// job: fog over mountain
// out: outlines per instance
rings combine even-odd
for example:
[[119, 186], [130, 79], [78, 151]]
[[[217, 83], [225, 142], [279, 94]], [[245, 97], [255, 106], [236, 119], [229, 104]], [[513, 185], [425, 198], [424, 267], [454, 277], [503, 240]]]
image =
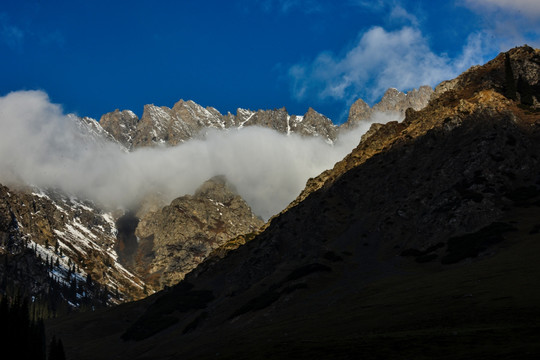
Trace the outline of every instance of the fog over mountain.
[[103, 140], [93, 141], [76, 122], [74, 117], [66, 116], [59, 105], [51, 103], [46, 93], [39, 91], [17, 91], [0, 98], [0, 153], [9, 155], [0, 157], [0, 182], [7, 184], [21, 183], [56, 188], [114, 207], [134, 207], [148, 192], [160, 192], [168, 201], [180, 195], [191, 193], [206, 180], [218, 174], [226, 176], [252, 208], [254, 213], [266, 219], [283, 209], [304, 187], [307, 179], [331, 167], [355, 147], [372, 122], [385, 122], [396, 119], [397, 115], [377, 114], [353, 130], [342, 134], [332, 147], [321, 139], [300, 137], [295, 134], [287, 136], [268, 129], [253, 127], [227, 131], [208, 131], [204, 140], [191, 140], [175, 147], [146, 148], [128, 152], [116, 143]]

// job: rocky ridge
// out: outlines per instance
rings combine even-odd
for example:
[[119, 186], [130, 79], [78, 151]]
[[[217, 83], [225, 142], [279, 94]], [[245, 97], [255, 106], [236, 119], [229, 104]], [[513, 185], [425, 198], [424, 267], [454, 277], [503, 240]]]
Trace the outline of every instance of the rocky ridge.
[[[285, 211], [271, 219], [258, 235], [229, 241], [173, 288], [135, 306], [122, 308], [122, 317], [139, 315], [130, 325], [104, 333], [102, 340], [93, 338], [91, 343], [72, 341], [68, 348], [80, 358], [102, 354], [136, 358], [142, 349], [158, 359], [181, 355], [199, 357], [225, 353], [227, 358], [234, 358], [249, 349], [262, 357], [295, 353], [307, 356], [323, 353], [346, 355], [377, 352], [392, 338], [398, 351], [409, 350], [412, 339], [417, 335], [428, 344], [433, 337], [446, 344], [457, 332], [446, 334], [448, 328], [466, 332], [471, 340], [498, 339], [519, 329], [523, 337], [507, 351], [538, 343], [533, 334], [540, 313], [532, 308], [540, 299], [539, 292], [530, 292], [528, 282], [539, 272], [537, 259], [529, 255], [537, 249], [540, 194], [540, 163], [539, 159], [540, 117], [535, 101], [540, 95], [537, 75], [540, 68], [540, 51], [524, 46], [500, 55], [483, 66], [474, 68], [459, 77], [420, 111], [408, 110], [404, 122], [390, 122], [380, 127], [332, 169], [311, 180], [302, 194]], [[73, 323], [56, 327], [68, 340]], [[103, 341], [121, 333], [123, 338], [112, 345]], [[508, 344], [489, 343], [493, 349], [502, 350]], [[517, 270], [527, 281], [511, 276]], [[112, 310], [107, 315], [113, 325], [115, 316]], [[449, 307], [441, 309], [433, 305], [441, 303]], [[410, 305], [420, 301], [423, 308]], [[501, 324], [513, 324], [502, 330]], [[507, 235], [517, 231], [519, 236]]]
[[[455, 235], [474, 231], [489, 224], [502, 215], [508, 204], [508, 199], [517, 199], [518, 193], [529, 186], [531, 194], [535, 194], [540, 183], [540, 164], [537, 158], [540, 117], [535, 106], [514, 101], [504, 96], [509, 83], [517, 83], [519, 78], [529, 79], [525, 89], [533, 89], [532, 99], [540, 97], [539, 77], [529, 75], [540, 71], [540, 51], [526, 46], [513, 49], [482, 66], [473, 68], [452, 81], [453, 88], [440, 93], [424, 109], [417, 111], [409, 109], [403, 122], [392, 122], [378, 127], [376, 131], [333, 168], [310, 180], [301, 195], [284, 211], [270, 220], [254, 243], [238, 249], [238, 253], [253, 251], [264, 253], [259, 247], [267, 246], [269, 251], [282, 259], [284, 249], [291, 254], [305, 253], [299, 258], [321, 255], [325, 250], [343, 251], [344, 243], [361, 240], [365, 244], [376, 244], [379, 254], [391, 257], [407, 248], [424, 250], [432, 248], [443, 240], [443, 246], [436, 248], [438, 257], [443, 253], [444, 241]], [[205, 273], [207, 268], [226, 266], [227, 256], [223, 262], [210, 260], [194, 272], [194, 278]], [[277, 262], [255, 276], [262, 278], [277, 270]], [[505, 77], [505, 68], [509, 61], [516, 74], [512, 80]], [[364, 189], [381, 189], [369, 196], [365, 196]], [[248, 271], [250, 259], [239, 273]], [[332, 240], [338, 241], [339, 249], [333, 249]], [[304, 239], [293, 243], [288, 241], [291, 237]], [[226, 253], [219, 250], [215, 251], [221, 258]], [[265, 253], [266, 260], [272, 257]]]
[[128, 149], [132, 148], [133, 143], [135, 136], [136, 125], [139, 120], [137, 116], [132, 111], [128, 110], [119, 111], [118, 109], [113, 112], [108, 113], [102, 116], [99, 122], [102, 128], [121, 144]]
[[247, 204], [235, 191], [231, 184], [223, 177], [218, 176], [207, 181], [192, 195], [185, 195], [174, 200], [168, 205], [154, 211], [148, 211], [140, 215], [140, 219], [135, 217], [136, 226], [133, 231], [137, 239], [132, 248], [119, 251], [121, 257], [128, 253], [130, 254], [124, 261], [127, 267], [133, 268], [136, 273], [142, 274], [149, 288], [161, 289], [165, 286], [171, 286], [183, 279], [185, 275], [205, 259], [211, 251], [219, 247], [231, 239], [243, 234], [253, 233], [263, 225], [263, 221], [255, 216]]
[[360, 99], [353, 103], [350, 109], [348, 119], [342, 126], [343, 129], [349, 129], [354, 127], [360, 122], [369, 120], [376, 112], [395, 115], [395, 120], [401, 121], [405, 116], [405, 111], [409, 108], [416, 110], [420, 110], [426, 106], [430, 99], [434, 91], [430, 86], [424, 85], [418, 89], [414, 89], [406, 93], [401, 92], [394, 88], [391, 88], [386, 91], [381, 100], [371, 108], [364, 100]]
[[[432, 118], [446, 121], [446, 127], [451, 128], [460, 124], [459, 115], [470, 113], [472, 104], [466, 100], [474, 98], [476, 103], [481, 103], [489, 100], [491, 105], [497, 110], [501, 110], [501, 104], [509, 104], [508, 99], [503, 98], [508, 88], [516, 87], [520, 79], [528, 79], [527, 85], [521, 85], [521, 92], [528, 92], [534, 101], [527, 105], [520, 104], [533, 110], [538, 108], [538, 95], [534, 95], [540, 93], [540, 78], [538, 67], [540, 55], [538, 50], [526, 46], [513, 49], [508, 55], [502, 54], [482, 66], [474, 66], [456, 78], [439, 84], [431, 96], [431, 101], [418, 111], [406, 108], [406, 121], [400, 122], [394, 121], [385, 125], [374, 123], [356, 149], [343, 160], [337, 163], [333, 169], [325, 171], [317, 177], [309, 180], [305, 189], [300, 195], [289, 207], [296, 205], [312, 192], [330, 184], [342, 174], [378, 153], [387, 149], [390, 144], [395, 141], [398, 134], [408, 139], [423, 135], [434, 127]], [[512, 111], [519, 111], [522, 118], [527, 120], [531, 117], [530, 113], [513, 107]], [[508, 65], [517, 70], [510, 74], [512, 80], [508, 79]], [[515, 99], [522, 96], [516, 89], [514, 95]], [[372, 134], [378, 135], [367, 141]], [[486, 93], [481, 93], [482, 90], [490, 90]], [[413, 117], [417, 122], [411, 124]]]
[[129, 110], [122, 111], [117, 110], [102, 116], [99, 122], [103, 128], [107, 132], [119, 142], [129, 149], [148, 146], [165, 145], [173, 146], [197, 136], [204, 136], [207, 129], [239, 129], [250, 126], [258, 126], [272, 129], [284, 134], [296, 133], [305, 136], [321, 137], [331, 143], [336, 140], [337, 128], [331, 120], [310, 108], [304, 116], [289, 115], [285, 108], [270, 110], [260, 110], [256, 112], [244, 109], [238, 109], [236, 115], [229, 113], [223, 116], [217, 109], [210, 107], [204, 108], [192, 101], [179, 100], [172, 108], [146, 105], [140, 120]]
[[144, 283], [138, 276], [124, 268], [117, 260], [117, 256], [113, 249], [116, 241], [116, 228], [112, 214], [99, 209], [89, 202], [84, 202], [56, 191], [45, 191], [35, 188], [26, 188], [18, 189], [0, 186], [0, 206], [2, 213], [1, 247], [7, 256], [16, 256], [30, 252], [32, 256], [25, 256], [36, 264], [46, 263], [49, 270], [31, 273], [36, 280], [23, 286], [34, 296], [48, 292], [49, 286], [43, 279], [51, 278], [58, 283], [68, 288], [75, 286], [78, 290], [71, 301], [72, 307], [79, 307], [81, 299], [94, 296], [84, 285], [93, 282], [103, 285], [103, 305], [109, 305], [144, 297], [143, 290]]
[[336, 141], [339, 132], [353, 128], [360, 122], [370, 120], [375, 113], [383, 113], [389, 116], [394, 116], [397, 121], [403, 119], [406, 109], [411, 108], [418, 111], [426, 105], [434, 91], [428, 86], [423, 86], [405, 93], [401, 92], [395, 89], [388, 89], [381, 100], [371, 108], [361, 99], [357, 100], [351, 107], [347, 122], [339, 126], [334, 125], [330, 119], [311, 108], [303, 115], [290, 115], [285, 108], [253, 111], [239, 108], [235, 115], [230, 113], [223, 115], [216, 109], [211, 107], [204, 108], [192, 101], [179, 100], [171, 109], [165, 106], [146, 105], [140, 121], [132, 111], [128, 110], [121, 111], [117, 110], [102, 116], [99, 123], [108, 134], [130, 150], [140, 147], [163, 145], [169, 145], [173, 146], [197, 136], [204, 136], [207, 129], [239, 129], [250, 126], [257, 126], [271, 129], [283, 134], [296, 134], [309, 137], [319, 137], [331, 144]]
[[[158, 199], [147, 199], [137, 213], [105, 210], [90, 201], [85, 201], [58, 191], [26, 187], [20, 188], [0, 186], [0, 254], [8, 258], [21, 258], [22, 263], [31, 264], [28, 271], [8, 273], [8, 268], [0, 268], [0, 273], [5, 279], [0, 291], [6, 292], [5, 286], [14, 286], [29, 295], [46, 297], [53, 285], [60, 301], [69, 301], [69, 307], [80, 308], [89, 304], [106, 306], [139, 299], [179, 281], [214, 249], [239, 235], [256, 231], [263, 223], [223, 177], [215, 177], [202, 185], [193, 196], [188, 195], [177, 198], [169, 205], [164, 204]], [[97, 284], [88, 288], [88, 283]]]

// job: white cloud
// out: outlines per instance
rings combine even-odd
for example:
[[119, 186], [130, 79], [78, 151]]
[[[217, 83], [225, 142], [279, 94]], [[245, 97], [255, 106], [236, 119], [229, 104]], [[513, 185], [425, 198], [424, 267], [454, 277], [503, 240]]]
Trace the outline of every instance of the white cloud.
[[482, 27], [484, 32], [493, 39], [494, 44], [499, 50], [504, 51], [509, 48], [527, 43], [532, 46], [540, 47], [540, 0], [462, 0], [457, 3], [464, 5], [479, 15], [481, 21], [478, 21]]
[[6, 184], [21, 183], [57, 188], [104, 203], [126, 207], [133, 206], [145, 193], [159, 191], [170, 199], [192, 192], [206, 180], [216, 175], [223, 174], [235, 185], [239, 192], [257, 214], [267, 218], [280, 211], [299, 194], [308, 178], [315, 176], [341, 159], [357, 145], [362, 134], [370, 126], [367, 122], [360, 128], [342, 138], [332, 147], [319, 139], [283, 135], [268, 129], [248, 127], [238, 131], [225, 132], [221, 131], [210, 132], [205, 140], [192, 140], [175, 147], [140, 149], [127, 154], [114, 143], [84, 141], [84, 135], [71, 118], [63, 114], [60, 106], [51, 104], [46, 94], [40, 91], [18, 91], [0, 98], [0, 183]]
[[472, 65], [483, 63], [482, 50], [483, 43], [481, 35], [470, 36], [459, 57], [453, 60], [443, 54], [435, 54], [430, 48], [427, 40], [417, 28], [405, 27], [395, 31], [387, 31], [380, 27], [373, 27], [362, 35], [355, 43], [339, 55], [326, 52], [321, 53], [311, 63], [295, 64], [289, 70], [293, 95], [299, 99], [304, 99], [309, 96], [315, 96], [321, 99], [331, 99], [343, 101], [350, 104], [360, 96], [371, 103], [381, 97], [387, 88], [394, 87], [404, 91], [426, 84], [433, 86], [444, 80], [451, 79]]
[[401, 21], [412, 25], [413, 26], [418, 26], [419, 24], [418, 18], [414, 15], [407, 11], [406, 9], [399, 5], [396, 5], [391, 8], [389, 15], [389, 19], [393, 22], [397, 22]]
[[419, 22], [417, 16], [408, 11], [402, 4], [402, 1], [396, 0], [375, 0], [371, 1], [361, 0], [350, 0], [346, 3], [350, 6], [358, 7], [370, 12], [376, 13], [379, 17], [384, 18], [387, 23], [392, 24], [397, 24], [418, 26]]

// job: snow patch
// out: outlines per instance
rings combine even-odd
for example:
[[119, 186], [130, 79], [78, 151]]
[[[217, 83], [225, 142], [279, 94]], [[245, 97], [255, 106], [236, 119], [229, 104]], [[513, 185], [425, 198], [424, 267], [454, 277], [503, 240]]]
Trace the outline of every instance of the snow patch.
[[287, 115], [287, 121], [286, 119], [287, 125], [287, 136], [289, 136], [291, 132], [290, 121], [291, 116], [289, 115]]

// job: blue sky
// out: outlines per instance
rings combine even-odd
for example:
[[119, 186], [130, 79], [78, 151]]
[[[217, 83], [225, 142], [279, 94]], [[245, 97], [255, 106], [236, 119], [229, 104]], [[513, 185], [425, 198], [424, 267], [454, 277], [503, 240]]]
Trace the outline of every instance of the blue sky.
[[357, 0], [325, 1], [321, 0], [135, 1], [107, 1], [3, 0], [0, 5], [0, 97], [12, 91], [36, 89], [46, 91], [52, 102], [62, 104], [64, 111], [97, 118], [114, 109], [130, 109], [140, 116], [145, 104], [152, 103], [171, 107], [179, 99], [192, 100], [204, 106], [213, 106], [223, 113], [240, 107], [254, 110], [286, 107], [290, 113], [304, 114], [310, 106], [339, 123], [345, 120], [349, 105], [360, 96], [371, 104], [379, 99], [389, 86], [405, 91], [424, 84], [435, 85], [443, 80], [452, 78], [472, 65], [485, 62], [505, 50], [525, 43], [540, 48], [540, 0], [469, 0], [441, 1]]

